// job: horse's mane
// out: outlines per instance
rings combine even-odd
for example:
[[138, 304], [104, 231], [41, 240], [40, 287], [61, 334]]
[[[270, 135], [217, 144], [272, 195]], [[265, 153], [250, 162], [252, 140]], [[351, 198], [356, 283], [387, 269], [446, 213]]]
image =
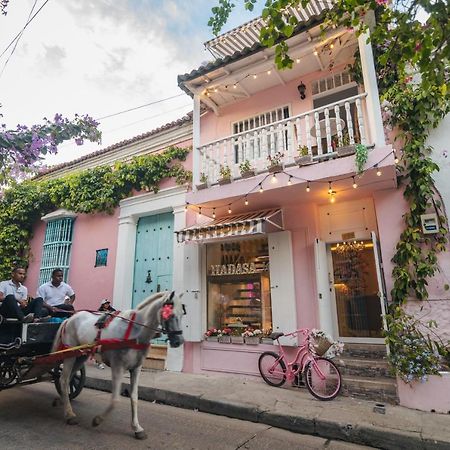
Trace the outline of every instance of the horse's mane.
[[139, 311], [145, 308], [160, 298], [168, 294], [166, 293], [168, 292], [159, 292], [154, 294], [153, 294], [141, 302], [136, 308], [137, 311]]

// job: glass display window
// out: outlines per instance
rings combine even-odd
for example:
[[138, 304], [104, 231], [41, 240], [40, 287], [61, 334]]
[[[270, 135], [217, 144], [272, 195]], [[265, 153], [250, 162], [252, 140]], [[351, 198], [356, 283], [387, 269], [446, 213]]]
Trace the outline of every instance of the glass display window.
[[207, 306], [208, 328], [221, 328], [229, 327], [237, 334], [245, 328], [250, 327], [266, 331], [272, 329], [272, 311], [271, 306], [268, 245], [267, 238], [257, 238], [259, 239], [244, 240], [210, 244], [207, 245], [207, 273], [208, 295]]

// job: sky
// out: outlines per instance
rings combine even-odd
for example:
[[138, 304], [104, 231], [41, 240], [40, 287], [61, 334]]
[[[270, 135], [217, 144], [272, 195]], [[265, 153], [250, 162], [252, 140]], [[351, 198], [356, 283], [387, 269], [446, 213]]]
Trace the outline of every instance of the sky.
[[[179, 95], [175, 98], [108, 119], [101, 120], [100, 130], [103, 134], [101, 145], [88, 143], [81, 147], [68, 143], [61, 144], [59, 154], [47, 158], [46, 164], [51, 165], [71, 160], [113, 144], [151, 130], [181, 117], [192, 110], [192, 100], [177, 85], [177, 75], [189, 72], [212, 58], [202, 44], [214, 36], [207, 24], [211, 9], [219, 0], [49, 0], [25, 30], [14, 52], [10, 57], [12, 46], [0, 59], [0, 112], [3, 116], [0, 120], [10, 128], [15, 128], [18, 123], [29, 125], [42, 122], [43, 117], [53, 118], [56, 112], [72, 119], [75, 113], [86, 114], [99, 118], [152, 102]], [[0, 16], [0, 54], [26, 23], [35, 2], [34, 13], [46, 0], [10, 0], [6, 16]], [[225, 31], [253, 18], [257, 15], [237, 6]]]

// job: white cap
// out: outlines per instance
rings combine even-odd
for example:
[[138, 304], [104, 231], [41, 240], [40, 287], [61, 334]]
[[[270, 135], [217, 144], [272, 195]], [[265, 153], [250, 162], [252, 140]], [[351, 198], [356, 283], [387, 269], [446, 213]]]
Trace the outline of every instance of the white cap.
[[105, 299], [101, 301], [101, 305], [102, 305], [106, 303], [110, 303], [111, 302], [107, 299]]

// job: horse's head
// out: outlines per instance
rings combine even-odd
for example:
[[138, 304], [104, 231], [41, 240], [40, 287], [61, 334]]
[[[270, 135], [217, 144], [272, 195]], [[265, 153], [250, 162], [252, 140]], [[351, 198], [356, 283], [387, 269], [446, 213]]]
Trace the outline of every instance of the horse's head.
[[181, 300], [182, 294], [178, 297], [173, 290], [168, 296], [164, 302], [161, 309], [161, 321], [164, 333], [167, 334], [169, 340], [170, 346], [176, 348], [183, 344], [184, 340], [182, 335], [181, 318], [184, 313], [184, 309]]

